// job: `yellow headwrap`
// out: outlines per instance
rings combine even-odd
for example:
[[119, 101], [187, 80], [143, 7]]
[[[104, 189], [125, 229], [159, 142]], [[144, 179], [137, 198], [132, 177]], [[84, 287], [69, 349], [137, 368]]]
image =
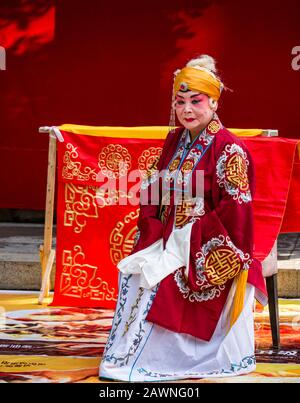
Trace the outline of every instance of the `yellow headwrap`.
[[221, 81], [215, 78], [210, 74], [206, 71], [191, 67], [184, 67], [177, 75], [174, 82], [174, 95], [180, 90], [185, 91], [190, 90], [206, 94], [218, 102], [222, 90], [224, 86]]

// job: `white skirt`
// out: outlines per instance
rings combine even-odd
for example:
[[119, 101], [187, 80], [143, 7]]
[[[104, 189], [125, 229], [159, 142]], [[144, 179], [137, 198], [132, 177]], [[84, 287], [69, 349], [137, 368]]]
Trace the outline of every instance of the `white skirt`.
[[224, 377], [244, 374], [255, 370], [253, 305], [254, 299], [254, 287], [247, 283], [244, 308], [238, 319], [228, 333], [229, 314], [234, 290], [231, 290], [214, 333], [210, 341], [204, 341], [187, 334], [173, 332], [162, 327], [145, 320], [151, 306], [159, 285], [150, 290], [140, 287], [140, 275], [126, 275], [119, 273], [119, 295], [111, 330], [104, 352], [99, 373], [100, 377], [105, 378], [124, 381], [142, 382], [163, 381], [191, 378]]

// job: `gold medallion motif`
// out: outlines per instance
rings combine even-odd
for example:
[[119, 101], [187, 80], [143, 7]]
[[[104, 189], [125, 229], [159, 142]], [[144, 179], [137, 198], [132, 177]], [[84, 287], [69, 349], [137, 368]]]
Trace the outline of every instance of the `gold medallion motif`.
[[190, 172], [193, 168], [194, 164], [193, 161], [189, 160], [187, 161], [185, 161], [181, 169], [182, 172], [187, 173], [185, 172]]
[[157, 170], [157, 165], [162, 151], [162, 147], [151, 147], [145, 150], [144, 150], [140, 157], [138, 159], [138, 168], [141, 174], [144, 179], [149, 177], [152, 176], [153, 172]]
[[234, 154], [229, 157], [226, 163], [225, 172], [225, 176], [228, 182], [229, 182], [235, 187], [240, 189], [241, 191], [246, 192], [249, 190], [249, 185], [247, 171], [247, 165], [245, 159], [239, 154]]
[[98, 164], [101, 170], [102, 174], [110, 178], [118, 178], [122, 176], [125, 176], [128, 171], [131, 167], [131, 156], [126, 148], [118, 144], [110, 144], [105, 147], [103, 147], [99, 155]]
[[209, 283], [216, 285], [221, 285], [225, 283], [229, 280], [236, 276], [242, 268], [242, 262], [238, 255], [231, 248], [227, 246], [221, 246], [211, 250], [206, 257], [204, 267], [205, 265], [205, 272], [207, 276]]
[[209, 123], [208, 128], [208, 130], [212, 133], [214, 134], [218, 132], [219, 131], [221, 127], [218, 121], [217, 120], [213, 120]]
[[178, 168], [180, 161], [179, 159], [174, 159], [176, 160], [173, 160], [169, 166], [169, 170], [172, 171], [176, 170]]

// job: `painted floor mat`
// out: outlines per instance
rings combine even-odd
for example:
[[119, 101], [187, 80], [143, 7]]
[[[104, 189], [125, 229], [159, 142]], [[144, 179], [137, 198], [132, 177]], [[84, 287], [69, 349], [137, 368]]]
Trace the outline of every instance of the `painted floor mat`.
[[[44, 305], [37, 305], [38, 293], [1, 291], [0, 299], [0, 383], [105, 383], [98, 379], [98, 370], [101, 357], [111, 325], [113, 314], [112, 310], [88, 308], [52, 307], [46, 307], [52, 298], [47, 299]], [[257, 307], [255, 315], [256, 350], [257, 366], [256, 371], [244, 376], [225, 378], [191, 380], [179, 381], [187, 383], [224, 383], [228, 382], [255, 383], [269, 382], [282, 383], [300, 383], [300, 299], [280, 299], [280, 324], [281, 346], [280, 350], [272, 350], [271, 333], [267, 308]]]

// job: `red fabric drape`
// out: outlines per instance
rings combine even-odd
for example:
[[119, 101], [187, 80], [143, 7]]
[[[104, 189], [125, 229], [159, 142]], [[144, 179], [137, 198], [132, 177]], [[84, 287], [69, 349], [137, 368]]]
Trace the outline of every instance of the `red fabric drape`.
[[295, 157], [295, 161], [293, 167], [291, 182], [288, 197], [287, 203], [280, 232], [282, 233], [295, 232], [300, 232], [299, 226], [300, 220], [300, 162], [299, 158], [296, 153]]
[[275, 137], [256, 137], [254, 138], [244, 138], [247, 146], [254, 160], [256, 171], [256, 191], [254, 199], [254, 220], [255, 229], [254, 233], [255, 257], [261, 261], [268, 255], [272, 247], [280, 232], [293, 232], [300, 231], [300, 214], [299, 191], [300, 172], [299, 171], [299, 155], [297, 151], [297, 145], [300, 140], [287, 139]]

